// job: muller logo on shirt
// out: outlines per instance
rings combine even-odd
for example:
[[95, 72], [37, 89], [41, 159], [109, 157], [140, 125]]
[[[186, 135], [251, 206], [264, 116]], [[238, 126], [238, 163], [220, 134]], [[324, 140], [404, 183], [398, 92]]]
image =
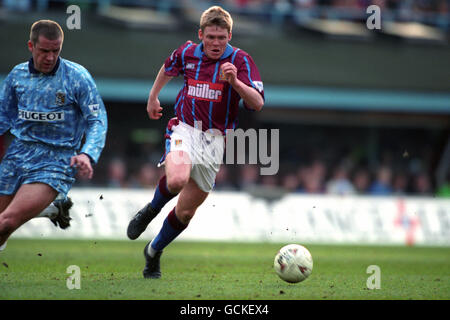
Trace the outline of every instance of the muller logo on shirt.
[[222, 100], [223, 84], [219, 83], [213, 83], [205, 81], [200, 81], [192, 79], [188, 79], [188, 91], [187, 95], [188, 97], [206, 101], [219, 102]]

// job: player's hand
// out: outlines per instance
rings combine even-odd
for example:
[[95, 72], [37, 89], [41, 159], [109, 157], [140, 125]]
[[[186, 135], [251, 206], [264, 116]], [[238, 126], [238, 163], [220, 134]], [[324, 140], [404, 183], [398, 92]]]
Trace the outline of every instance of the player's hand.
[[237, 69], [235, 65], [229, 62], [225, 62], [227, 63], [222, 64], [220, 68], [220, 73], [224, 78], [224, 79], [232, 85], [233, 85], [236, 83], [237, 79]]
[[147, 111], [150, 118], [150, 119], [154, 119], [156, 120], [161, 118], [163, 109], [160, 105], [160, 103], [159, 99], [153, 99], [149, 98], [147, 104]]
[[91, 179], [93, 175], [93, 169], [89, 158], [90, 157], [83, 153], [80, 154], [72, 157], [71, 158], [70, 166], [73, 166], [78, 169], [78, 172], [82, 178], [86, 178]]

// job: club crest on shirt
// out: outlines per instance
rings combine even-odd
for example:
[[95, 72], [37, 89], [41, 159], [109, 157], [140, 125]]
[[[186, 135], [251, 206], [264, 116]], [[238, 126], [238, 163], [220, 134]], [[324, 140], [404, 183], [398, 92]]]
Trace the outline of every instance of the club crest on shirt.
[[226, 81], [226, 77], [224, 71], [222, 70], [220, 70], [219, 75], [219, 81]]
[[100, 105], [98, 104], [90, 104], [92, 105], [88, 105], [88, 107], [91, 112], [91, 114], [95, 116], [96, 117], [98, 116], [100, 109]]
[[182, 140], [180, 139], [176, 139], [175, 142], [175, 146], [181, 146], [182, 144]]
[[60, 91], [56, 92], [56, 105], [61, 106], [63, 106], [65, 103], [66, 94], [63, 92]]

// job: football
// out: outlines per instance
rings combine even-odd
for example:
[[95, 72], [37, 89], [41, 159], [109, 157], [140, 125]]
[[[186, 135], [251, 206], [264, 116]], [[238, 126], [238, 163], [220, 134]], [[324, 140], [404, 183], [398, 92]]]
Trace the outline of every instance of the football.
[[308, 278], [312, 272], [313, 266], [313, 260], [311, 255], [309, 251], [304, 246], [297, 244], [290, 244], [281, 248], [276, 255], [274, 261], [274, 268], [279, 277], [283, 280], [290, 283], [296, 283], [301, 282]]

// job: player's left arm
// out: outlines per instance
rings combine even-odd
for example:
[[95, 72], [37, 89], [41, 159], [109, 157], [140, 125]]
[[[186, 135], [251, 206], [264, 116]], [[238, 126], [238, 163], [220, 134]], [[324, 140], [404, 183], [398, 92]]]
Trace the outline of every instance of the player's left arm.
[[90, 74], [86, 72], [80, 85], [78, 96], [78, 104], [81, 110], [83, 116], [86, 122], [85, 135], [85, 142], [79, 154], [71, 159], [71, 165], [76, 165], [79, 169], [81, 174], [91, 179], [93, 171], [91, 163], [97, 163], [106, 141], [107, 125], [107, 116], [105, 107], [100, 95], [99, 94], [95, 83]]
[[221, 67], [221, 71], [225, 76], [226, 79], [243, 100], [245, 105], [249, 108], [257, 111], [261, 110], [264, 104], [264, 94], [261, 80], [257, 69], [253, 61], [250, 56], [244, 56], [244, 62], [239, 69], [233, 64], [228, 62], [223, 64]]

